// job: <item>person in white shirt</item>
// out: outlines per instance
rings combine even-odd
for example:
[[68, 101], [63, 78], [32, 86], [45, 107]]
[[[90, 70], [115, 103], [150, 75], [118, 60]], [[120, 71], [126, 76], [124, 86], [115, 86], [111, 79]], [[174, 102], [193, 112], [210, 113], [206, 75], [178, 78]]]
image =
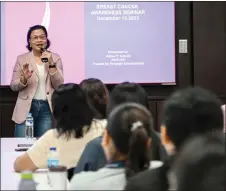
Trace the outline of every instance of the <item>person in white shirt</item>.
[[76, 166], [76, 164], [87, 142], [101, 135], [106, 126], [106, 121], [99, 121], [93, 120], [94, 118], [93, 113], [89, 106], [86, 96], [83, 90], [76, 84], [63, 84], [58, 87], [54, 92], [52, 98], [52, 102], [53, 114], [56, 120], [56, 127], [52, 129], [47, 131], [43, 136], [39, 138], [31, 148], [24, 154], [16, 159], [14, 166], [15, 171], [31, 170], [34, 171], [37, 169], [47, 168], [47, 164], [49, 149], [51, 147], [56, 147], [59, 155], [59, 165], [65, 166], [69, 169]]
[[82, 172], [78, 174], [74, 175], [68, 187], [68, 190], [123, 190], [126, 183], [127, 179], [142, 171], [144, 171], [150, 168], [156, 168], [162, 165], [161, 161], [150, 161], [150, 147], [152, 139], [153, 131], [153, 120], [151, 115], [149, 111], [143, 106], [139, 104], [133, 103], [124, 103], [126, 104], [121, 104], [114, 109], [113, 110], [108, 117], [108, 121], [101, 145], [102, 145], [108, 164], [103, 168], [95, 172]]

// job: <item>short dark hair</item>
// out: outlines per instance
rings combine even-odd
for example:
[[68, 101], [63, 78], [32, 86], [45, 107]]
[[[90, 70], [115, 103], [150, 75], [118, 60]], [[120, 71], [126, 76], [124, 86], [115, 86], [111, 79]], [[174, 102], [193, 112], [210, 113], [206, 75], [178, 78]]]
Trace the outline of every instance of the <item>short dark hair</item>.
[[26, 48], [30, 51], [32, 51], [32, 47], [31, 49], [29, 41], [30, 40], [31, 34], [34, 30], [39, 30], [39, 29], [43, 30], [47, 38], [47, 44], [46, 49], [48, 49], [50, 47], [51, 43], [49, 39], [48, 38], [48, 33], [45, 27], [41, 25], [35, 25], [31, 27], [30, 27], [27, 33], [27, 44]]
[[[107, 115], [116, 107], [121, 104], [129, 102], [140, 104], [147, 108], [151, 113], [148, 102], [148, 97], [146, 92], [142, 86], [136, 83], [130, 82], [122, 82], [114, 87], [110, 94], [109, 99], [107, 106]], [[151, 151], [151, 159], [154, 160], [160, 160], [161, 156], [160, 150], [163, 149], [161, 143], [161, 142], [158, 136], [154, 130], [154, 128], [151, 130], [153, 131]]]
[[224, 191], [226, 187], [225, 174], [225, 137], [222, 131], [212, 132], [208, 133], [201, 136], [196, 136], [191, 139], [182, 147], [182, 151], [178, 153], [178, 155], [175, 161], [172, 169], [173, 173], [175, 173], [177, 181], [178, 190], [183, 191]]
[[106, 117], [106, 108], [108, 100], [108, 93], [109, 95], [107, 88], [101, 80], [94, 78], [88, 78], [90, 79], [85, 79], [80, 83], [80, 87], [82, 88], [85, 93], [87, 97], [88, 101], [90, 107], [93, 112], [94, 118], [99, 119], [105, 119]]
[[126, 177], [128, 178], [140, 172], [149, 168], [150, 158], [150, 148], [147, 148], [148, 139], [152, 137], [153, 133], [152, 129], [153, 127], [153, 119], [150, 112], [147, 109], [147, 108], [139, 104], [133, 103], [125, 103], [115, 107], [108, 117], [107, 131], [111, 137], [118, 152], [127, 155], [126, 164], [125, 169], [126, 167]]
[[56, 128], [60, 136], [65, 134], [68, 138], [72, 135], [76, 138], [84, 137], [83, 136], [85, 126], [86, 126], [88, 131], [89, 129], [93, 119], [93, 115], [91, 110], [88, 104], [85, 94], [78, 84], [68, 83], [70, 84], [63, 84], [57, 87], [52, 96], [52, 105], [54, 118], [56, 119]]
[[128, 102], [138, 103], [144, 106], [149, 109], [148, 104], [148, 98], [146, 93], [143, 87], [142, 88], [139, 84], [130, 82], [124, 82], [115, 86], [110, 95], [108, 104], [107, 105], [107, 115], [118, 105], [123, 103]]
[[173, 93], [170, 97], [165, 103], [163, 111], [163, 125], [165, 125], [167, 129], [167, 133], [169, 137], [175, 145], [177, 150], [178, 150], [185, 140], [191, 136], [197, 134], [201, 134], [205, 133], [214, 129], [221, 129], [222, 131], [223, 125], [223, 114], [221, 108], [221, 103], [219, 99], [212, 93], [200, 87], [190, 87]]

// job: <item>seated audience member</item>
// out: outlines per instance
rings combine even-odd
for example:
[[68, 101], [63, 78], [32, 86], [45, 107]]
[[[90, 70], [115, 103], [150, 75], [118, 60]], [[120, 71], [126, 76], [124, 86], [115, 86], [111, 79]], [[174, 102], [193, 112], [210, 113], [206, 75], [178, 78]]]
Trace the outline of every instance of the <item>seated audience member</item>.
[[[145, 91], [140, 85], [135, 83], [123, 82], [123, 83], [116, 85], [112, 91], [110, 95], [109, 100], [107, 106], [107, 114], [111, 112], [114, 108], [120, 104], [128, 102], [132, 102], [140, 104], [147, 108], [148, 108], [148, 100], [147, 95]], [[82, 171], [95, 171], [105, 166], [107, 163], [103, 150], [101, 146], [102, 137], [98, 137], [91, 141], [87, 144], [75, 169], [74, 174], [78, 173]], [[163, 160], [166, 156], [166, 152], [164, 148], [161, 144], [161, 143], [160, 139], [155, 131], [154, 131], [153, 135], [153, 139], [150, 150], [151, 152], [151, 159], [154, 160]]]
[[85, 94], [83, 90], [76, 84], [67, 84], [61, 85], [54, 91], [52, 98], [52, 105], [54, 118], [56, 119], [56, 128], [50, 130], [46, 132], [43, 136], [39, 138], [31, 148], [24, 154], [16, 159], [14, 166], [15, 171], [30, 170], [34, 171], [34, 170], [42, 168], [47, 168], [47, 162], [49, 150], [50, 147], [56, 147], [57, 151], [59, 154], [59, 164], [71, 168], [75, 166], [87, 142], [103, 134], [103, 130], [99, 131], [100, 132], [96, 131], [98, 123], [95, 121], [93, 121], [94, 117], [92, 112], [90, 108]]
[[[93, 121], [96, 123], [96, 131], [101, 134], [105, 128], [107, 124], [106, 115], [106, 108], [108, 100], [109, 94], [109, 93], [106, 86], [103, 83], [103, 82], [98, 79], [94, 78], [90, 78], [83, 80], [80, 84], [80, 86], [84, 92], [87, 98], [88, 102], [89, 105], [93, 113], [94, 119]], [[68, 170], [68, 177], [70, 180], [73, 175], [75, 170], [75, 168], [74, 167]], [[79, 168], [81, 165], [81, 160], [79, 160]], [[99, 138], [100, 137], [96, 138], [99, 139]]]
[[226, 104], [224, 105], [222, 105], [223, 114], [224, 118], [224, 130], [223, 130], [225, 134], [226, 132]]
[[109, 93], [106, 87], [103, 83], [103, 82], [98, 79], [94, 78], [84, 79], [80, 84], [80, 86], [85, 93], [87, 97], [88, 103], [93, 113], [94, 119], [98, 122], [104, 122], [104, 126], [106, 127], [106, 108], [108, 100], [109, 94]]
[[154, 161], [150, 162], [150, 145], [152, 144], [153, 126], [153, 122], [152, 117], [149, 111], [143, 106], [138, 104], [132, 103], [125, 103], [113, 109], [113, 111], [109, 114], [108, 119], [108, 123], [101, 144], [105, 154], [108, 164], [103, 168], [95, 172], [84, 172], [73, 176], [69, 186], [69, 190], [121, 190], [125, 187], [126, 180], [136, 174], [149, 168], [154, 168], [158, 167], [162, 165], [162, 161]]
[[226, 157], [225, 150], [225, 137], [221, 130], [220, 132], [212, 132], [206, 135], [202, 136], [198, 136], [190, 140], [182, 149], [172, 166], [172, 170], [176, 178], [177, 182], [176, 186], [178, 191], [225, 191], [226, 187], [225, 166], [225, 161]]
[[168, 160], [164, 161], [164, 165], [159, 168], [153, 170], [149, 170], [141, 173], [136, 176], [131, 178], [128, 182], [124, 190], [137, 190], [142, 191], [146, 190], [153, 191], [166, 191], [169, 189], [174, 189], [173, 187], [169, 187], [168, 179], [173, 183], [173, 176], [170, 176], [170, 168], [173, 161], [175, 157], [175, 153], [180, 150], [180, 148], [186, 140], [194, 135], [201, 135], [213, 130], [222, 130], [223, 124], [223, 117], [221, 107], [221, 103], [219, 99], [213, 94], [201, 88], [197, 87], [190, 87], [183, 90], [178, 91], [172, 94], [170, 98], [166, 102], [163, 111], [163, 118], [161, 130], [162, 142], [170, 156]]

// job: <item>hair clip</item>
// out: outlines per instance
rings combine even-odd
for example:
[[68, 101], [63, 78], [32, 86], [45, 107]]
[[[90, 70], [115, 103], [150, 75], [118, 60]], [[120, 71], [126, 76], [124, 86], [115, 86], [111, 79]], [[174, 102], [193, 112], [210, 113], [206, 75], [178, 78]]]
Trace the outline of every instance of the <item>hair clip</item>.
[[137, 129], [139, 127], [143, 125], [143, 123], [139, 121], [135, 122], [132, 124], [131, 131], [133, 131]]

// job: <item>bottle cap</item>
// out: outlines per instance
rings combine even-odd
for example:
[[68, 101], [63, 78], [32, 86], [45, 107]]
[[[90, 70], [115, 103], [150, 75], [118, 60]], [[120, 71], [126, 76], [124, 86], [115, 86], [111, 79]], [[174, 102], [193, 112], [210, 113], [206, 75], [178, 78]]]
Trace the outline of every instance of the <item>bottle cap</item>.
[[59, 165], [57, 166], [51, 166], [47, 169], [49, 169], [49, 172], [66, 172], [67, 171], [67, 167], [65, 166]]
[[50, 151], [56, 151], [56, 147], [50, 147]]
[[28, 113], [28, 117], [32, 117], [32, 113]]
[[25, 171], [21, 173], [21, 178], [24, 179], [29, 180], [33, 179], [33, 175], [31, 171]]

